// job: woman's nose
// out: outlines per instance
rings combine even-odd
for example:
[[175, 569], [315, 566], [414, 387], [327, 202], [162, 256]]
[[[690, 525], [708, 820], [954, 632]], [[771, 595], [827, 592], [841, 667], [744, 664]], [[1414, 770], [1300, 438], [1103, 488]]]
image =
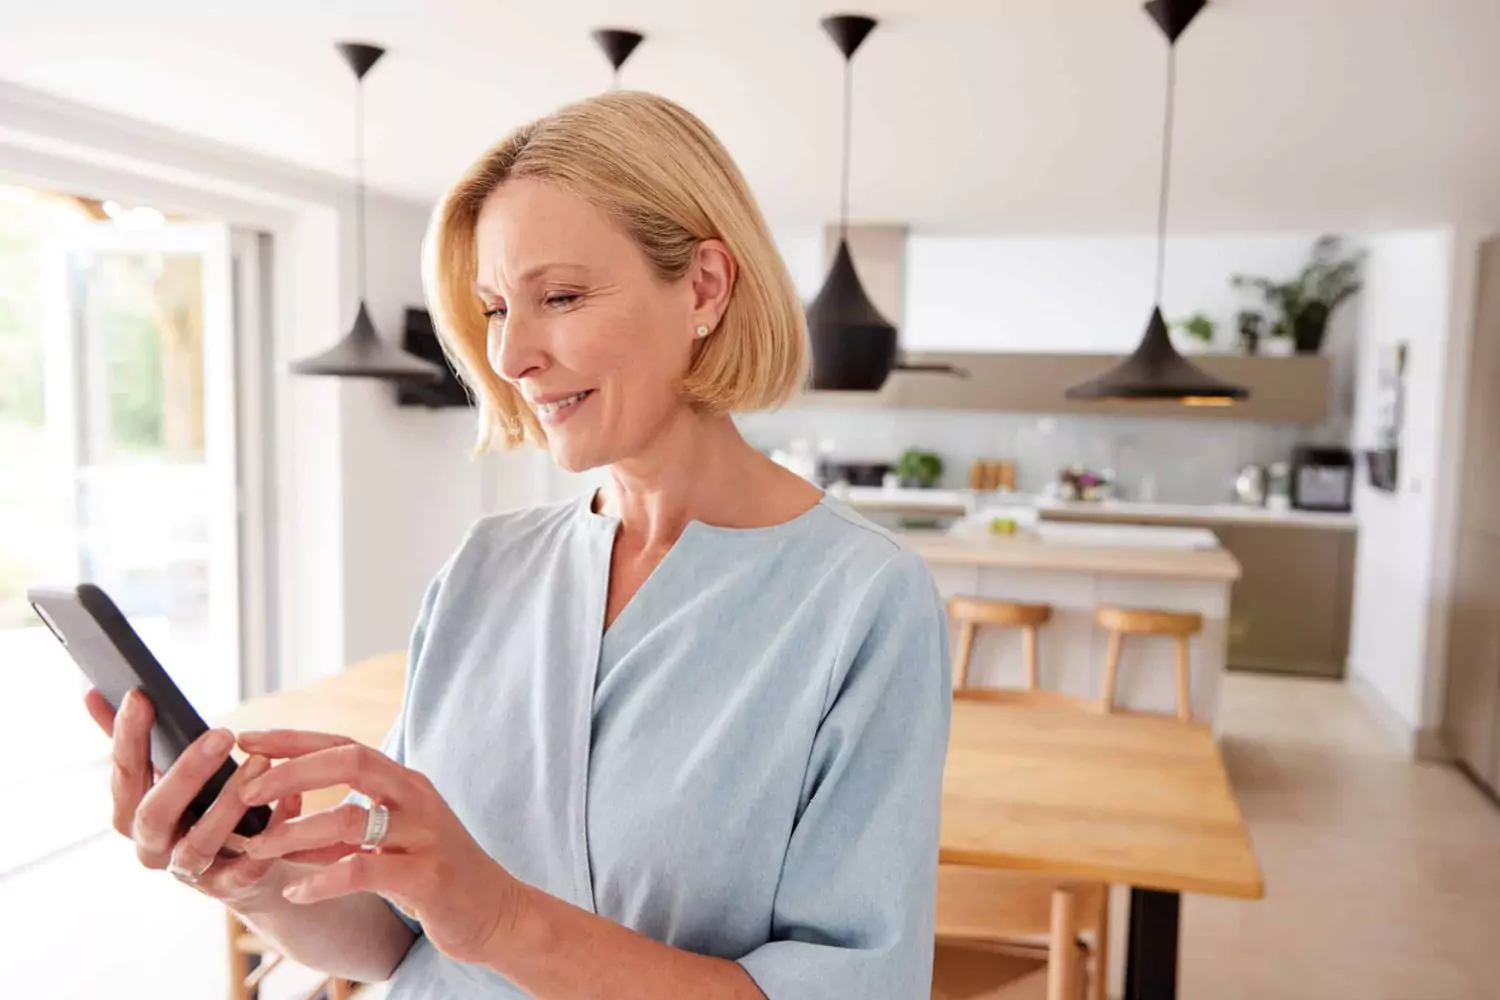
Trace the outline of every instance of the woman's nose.
[[526, 377], [537, 374], [545, 369], [548, 363], [548, 356], [533, 326], [517, 317], [512, 316], [492, 330], [489, 340], [489, 360], [492, 367], [503, 379], [515, 383]]

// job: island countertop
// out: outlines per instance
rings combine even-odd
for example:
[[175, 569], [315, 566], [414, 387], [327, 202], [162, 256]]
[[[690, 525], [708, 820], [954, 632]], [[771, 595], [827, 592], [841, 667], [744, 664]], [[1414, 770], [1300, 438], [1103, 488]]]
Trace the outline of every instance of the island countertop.
[[1221, 548], [1198, 548], [1119, 544], [1088, 544], [1075, 541], [1061, 542], [1024, 534], [1011, 536], [997, 535], [953, 534], [939, 531], [897, 531], [896, 538], [932, 565], [968, 565], [1106, 576], [1232, 583], [1240, 577], [1241, 567], [1233, 555]]

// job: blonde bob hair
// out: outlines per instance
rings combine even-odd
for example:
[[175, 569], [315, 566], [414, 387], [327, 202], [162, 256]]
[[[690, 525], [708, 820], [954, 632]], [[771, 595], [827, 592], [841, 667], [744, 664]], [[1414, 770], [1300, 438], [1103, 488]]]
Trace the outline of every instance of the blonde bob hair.
[[723, 317], [712, 335], [697, 342], [679, 391], [695, 408], [720, 413], [772, 408], [786, 401], [804, 382], [808, 353], [805, 316], [789, 274], [745, 180], [720, 142], [699, 118], [670, 100], [642, 92], [613, 92], [574, 103], [519, 128], [483, 154], [445, 196], [434, 214], [424, 247], [424, 277], [429, 307], [444, 348], [480, 406], [477, 450], [545, 443], [544, 432], [520, 393], [496, 373], [487, 359], [487, 322], [473, 286], [477, 275], [476, 223], [484, 199], [510, 177], [530, 177], [558, 185], [594, 203], [625, 230], [646, 255], [657, 277], [667, 282], [683, 277], [701, 240], [720, 239], [737, 264], [737, 276]]

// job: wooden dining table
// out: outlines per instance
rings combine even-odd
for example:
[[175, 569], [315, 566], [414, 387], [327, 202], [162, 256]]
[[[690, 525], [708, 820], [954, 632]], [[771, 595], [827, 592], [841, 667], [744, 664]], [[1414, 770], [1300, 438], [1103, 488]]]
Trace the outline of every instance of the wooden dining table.
[[[943, 786], [940, 860], [945, 863], [984, 866], [1130, 887], [1131, 897], [1125, 1000], [1171, 1000], [1176, 994], [1181, 892], [1254, 899], [1263, 895], [1262, 876], [1212, 732], [1204, 726], [1159, 716], [1109, 715], [999, 703], [956, 701]], [[391, 653], [356, 664], [335, 675], [243, 703], [220, 721], [232, 729], [295, 728], [337, 733], [377, 747], [399, 710], [404, 686], [404, 653]], [[305, 811], [336, 806], [346, 790], [331, 789], [304, 797]]]
[[1263, 894], [1262, 876], [1212, 731], [1206, 726], [1162, 716], [1093, 713], [982, 701], [955, 701], [943, 787], [940, 862], [989, 867], [1130, 887], [1131, 893], [1125, 1000], [1171, 1000], [1176, 994], [1181, 892], [1258, 900]]

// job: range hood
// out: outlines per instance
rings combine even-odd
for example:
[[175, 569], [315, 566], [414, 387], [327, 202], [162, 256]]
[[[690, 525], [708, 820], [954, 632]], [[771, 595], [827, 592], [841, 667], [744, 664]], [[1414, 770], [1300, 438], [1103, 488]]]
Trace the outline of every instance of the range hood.
[[904, 360], [899, 348], [897, 326], [886, 317], [902, 317], [907, 227], [890, 225], [829, 225], [824, 232], [824, 256], [828, 277], [815, 300], [807, 307], [813, 358], [812, 389], [819, 391], [879, 392], [894, 371], [968, 377], [965, 370], [950, 364], [914, 363]]

